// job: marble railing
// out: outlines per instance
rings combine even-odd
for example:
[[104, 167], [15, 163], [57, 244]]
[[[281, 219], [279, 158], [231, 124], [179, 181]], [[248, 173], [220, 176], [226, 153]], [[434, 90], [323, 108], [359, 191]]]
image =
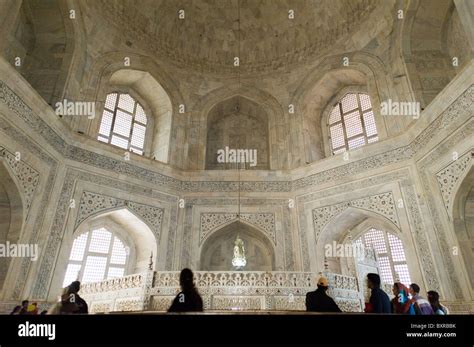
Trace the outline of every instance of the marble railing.
[[141, 273], [118, 278], [111, 279], [98, 282], [86, 283], [81, 286], [80, 294], [88, 304], [90, 313], [96, 313], [118, 311], [141, 311], [145, 310], [148, 303], [148, 297], [147, 292], [153, 277], [153, 271]]
[[357, 278], [351, 276], [347, 276], [328, 272], [324, 272], [323, 275], [328, 279], [329, 285], [328, 295], [334, 298], [335, 301], [343, 312], [360, 312], [363, 310], [364, 304], [361, 299]]
[[133, 274], [133, 275], [96, 282], [86, 283], [81, 285], [81, 295], [90, 295], [96, 293], [101, 293], [105, 291], [115, 291], [124, 289], [128, 289], [140, 287], [143, 285], [143, 280], [144, 274]]
[[[196, 271], [194, 274], [196, 286], [203, 299], [205, 310], [305, 310], [305, 296], [308, 291], [314, 290], [317, 274], [306, 272], [249, 272], [245, 271], [215, 272]], [[91, 313], [119, 311], [166, 311], [179, 291], [179, 271], [155, 272], [150, 271], [144, 273], [93, 283], [84, 284], [81, 289], [82, 296], [89, 304]], [[343, 311], [360, 311], [360, 302], [358, 298], [357, 281], [354, 277], [325, 273], [331, 283], [330, 292]]]
[[[195, 282], [197, 287], [236, 287], [240, 286], [257, 287], [310, 287], [314, 285], [313, 281], [315, 274], [304, 272], [255, 272], [239, 271], [223, 272], [215, 271], [211, 272], [197, 271], [194, 272]], [[179, 278], [180, 272], [157, 272], [155, 275], [154, 286], [159, 287], [179, 286]]]

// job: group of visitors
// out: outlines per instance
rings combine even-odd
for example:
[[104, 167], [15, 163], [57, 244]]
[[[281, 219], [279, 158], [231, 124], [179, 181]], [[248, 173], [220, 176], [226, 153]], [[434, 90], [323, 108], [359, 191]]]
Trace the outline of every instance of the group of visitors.
[[23, 300], [21, 304], [14, 307], [14, 308], [10, 314], [11, 315], [36, 315], [40, 314], [42, 315], [47, 313], [46, 309], [40, 313], [39, 312], [38, 303], [34, 302], [30, 304], [28, 300]]
[[[42, 311], [41, 314], [88, 314], [88, 306], [85, 300], [80, 297], [78, 293], [80, 289], [80, 281], [73, 281], [70, 285], [63, 289], [62, 295], [59, 297], [57, 302], [47, 311]], [[21, 306], [16, 306], [11, 313], [11, 315], [23, 315], [25, 314], [34, 315], [38, 314], [37, 302], [30, 305], [28, 300], [24, 300]]]
[[[398, 282], [393, 285], [393, 293], [394, 297], [391, 301], [389, 296], [380, 288], [381, 284], [380, 275], [370, 272], [367, 276], [367, 285], [371, 292], [371, 296], [365, 308], [365, 313], [389, 313], [419, 315], [448, 315], [448, 309], [439, 303], [439, 294], [435, 291], [428, 291], [428, 301], [420, 296], [420, 287], [413, 282], [408, 288], [403, 284]], [[186, 267], [180, 274], [180, 284], [181, 290], [175, 298], [167, 312], [203, 312], [203, 301], [194, 284], [193, 272]], [[79, 296], [80, 282], [74, 281], [64, 289], [56, 304], [48, 311], [41, 312], [41, 314], [88, 314], [88, 306], [86, 301]], [[319, 277], [317, 284], [317, 290], [306, 293], [306, 310], [312, 312], [341, 312], [341, 310], [333, 299], [327, 293], [330, 284], [325, 277]], [[38, 303], [29, 304], [29, 300], [24, 300], [20, 306], [16, 306], [10, 314], [15, 315], [38, 314]]]
[[[417, 284], [413, 283], [408, 288], [403, 284], [398, 282], [393, 285], [393, 293], [394, 297], [391, 301], [389, 297], [380, 287], [381, 285], [380, 275], [371, 272], [367, 276], [367, 287], [371, 290], [371, 294], [368, 304], [366, 302], [365, 313], [389, 313], [419, 315], [444, 315], [448, 314], [448, 309], [439, 303], [439, 294], [435, 291], [428, 291], [428, 301], [420, 296], [420, 288]], [[316, 290], [306, 294], [306, 305], [307, 311], [320, 312], [342, 312], [334, 300], [326, 293], [329, 287], [328, 280], [322, 276], [318, 281]]]
[[420, 288], [417, 284], [413, 283], [408, 288], [401, 283], [398, 282], [393, 285], [393, 291], [394, 297], [392, 300], [392, 313], [428, 315], [444, 315], [448, 314], [448, 309], [439, 302], [439, 293], [435, 291], [427, 291], [427, 300], [420, 296]]
[[[434, 291], [428, 291], [428, 301], [420, 296], [420, 288], [417, 284], [412, 283], [409, 288], [398, 282], [393, 285], [393, 291], [394, 297], [391, 301], [389, 297], [380, 287], [381, 283], [380, 275], [370, 272], [367, 276], [367, 283], [368, 287], [371, 291], [371, 295], [369, 301], [366, 305], [365, 312], [370, 313], [388, 313], [429, 315], [431, 314], [444, 315], [448, 313], [447, 309], [439, 301], [439, 294]], [[189, 269], [183, 269], [180, 275], [180, 280], [181, 292], [176, 296], [167, 312], [182, 312], [203, 311], [203, 303], [202, 299], [194, 285], [193, 272]], [[333, 299], [327, 293], [329, 286], [328, 280], [324, 277], [320, 277], [317, 283], [317, 290], [307, 293], [306, 298], [306, 307], [307, 311], [318, 312], [341, 312], [341, 310]]]

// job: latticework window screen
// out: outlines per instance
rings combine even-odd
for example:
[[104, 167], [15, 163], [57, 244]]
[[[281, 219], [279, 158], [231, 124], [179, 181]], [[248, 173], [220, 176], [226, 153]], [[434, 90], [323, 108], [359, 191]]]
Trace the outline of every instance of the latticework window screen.
[[129, 94], [117, 93], [111, 93], [107, 95], [99, 130], [98, 140], [104, 142], [109, 143], [116, 146], [139, 154], [143, 154], [144, 150], [146, 127], [147, 123], [147, 117], [141, 105], [133, 98]]
[[367, 94], [355, 93], [348, 93], [335, 105], [330, 114], [328, 123], [332, 154], [338, 154], [342, 152], [360, 147], [366, 144], [378, 141], [378, 137], [375, 120], [370, 99]]
[[72, 281], [79, 280], [82, 282], [93, 282], [111, 278], [124, 276], [128, 257], [127, 250], [121, 239], [105, 228], [102, 227], [80, 235], [74, 240], [70, 255], [69, 262], [63, 283], [63, 287], [69, 285]]
[[358, 239], [355, 242], [363, 245], [368, 248], [372, 248], [376, 251], [381, 278], [384, 283], [392, 284], [396, 281], [408, 285], [411, 283], [403, 245], [401, 240], [396, 236], [379, 229], [371, 228]]

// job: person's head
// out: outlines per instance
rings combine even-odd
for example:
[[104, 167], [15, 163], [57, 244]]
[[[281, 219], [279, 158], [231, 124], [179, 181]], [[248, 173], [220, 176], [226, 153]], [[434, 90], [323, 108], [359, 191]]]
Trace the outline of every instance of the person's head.
[[320, 277], [317, 282], [317, 287], [325, 291], [328, 289], [329, 285], [329, 284], [328, 280], [324, 277]]
[[23, 308], [27, 308], [29, 304], [29, 301], [27, 300], [23, 300], [21, 304], [21, 305]]
[[417, 293], [418, 295], [420, 291], [420, 287], [417, 284], [413, 283], [410, 286], [409, 293], [413, 296], [417, 295]]
[[380, 286], [381, 281], [379, 275], [374, 273], [370, 273], [368, 274], [367, 275], [368, 286], [370, 289], [379, 288]]
[[433, 305], [434, 304], [439, 304], [439, 293], [435, 291], [428, 291], [427, 293], [428, 297], [428, 301]]
[[397, 283], [394, 283], [393, 287], [392, 285], [392, 292], [395, 297], [400, 293], [399, 287], [398, 287]]
[[68, 286], [68, 290], [69, 294], [75, 294], [79, 292], [80, 288], [80, 282], [78, 281], [74, 281]]
[[37, 312], [37, 303], [35, 302], [31, 304], [28, 307], [27, 311], [30, 312]]
[[194, 288], [193, 276], [193, 272], [190, 269], [186, 268], [182, 270], [180, 274], [180, 285], [183, 290], [190, 289]]

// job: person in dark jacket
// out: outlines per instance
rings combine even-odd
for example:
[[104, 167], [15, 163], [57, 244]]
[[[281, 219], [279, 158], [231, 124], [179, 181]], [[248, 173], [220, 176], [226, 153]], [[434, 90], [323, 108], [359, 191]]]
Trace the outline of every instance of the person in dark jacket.
[[203, 312], [203, 302], [201, 297], [194, 285], [193, 273], [190, 269], [186, 268], [181, 271], [180, 277], [180, 281], [181, 291], [174, 299], [172, 304], [168, 310], [168, 312]]
[[332, 298], [328, 296], [326, 292], [329, 286], [328, 281], [325, 277], [321, 277], [317, 283], [317, 289], [314, 291], [306, 293], [306, 310], [313, 312], [342, 312], [338, 306]]
[[368, 286], [371, 290], [371, 295], [369, 301], [371, 309], [370, 312], [373, 313], [391, 313], [391, 304], [390, 300], [388, 296], [380, 287], [381, 281], [379, 275], [374, 273], [367, 274]]
[[61, 300], [61, 305], [60, 314], [88, 314], [88, 306], [85, 300], [80, 297], [78, 293], [80, 289], [80, 281], [74, 281], [67, 287], [66, 294], [62, 295]]
[[430, 315], [434, 314], [433, 310], [429, 301], [420, 296], [420, 288], [417, 284], [413, 283], [411, 283], [409, 289], [410, 293], [412, 297], [409, 301], [414, 304], [415, 312], [418, 315]]
[[22, 306], [18, 305], [17, 306], [16, 305], [12, 311], [11, 311], [10, 315], [19, 315], [22, 308]]
[[19, 312], [20, 315], [24, 315], [28, 314], [28, 310], [29, 302], [28, 300], [23, 300], [21, 304], [21, 308]]

